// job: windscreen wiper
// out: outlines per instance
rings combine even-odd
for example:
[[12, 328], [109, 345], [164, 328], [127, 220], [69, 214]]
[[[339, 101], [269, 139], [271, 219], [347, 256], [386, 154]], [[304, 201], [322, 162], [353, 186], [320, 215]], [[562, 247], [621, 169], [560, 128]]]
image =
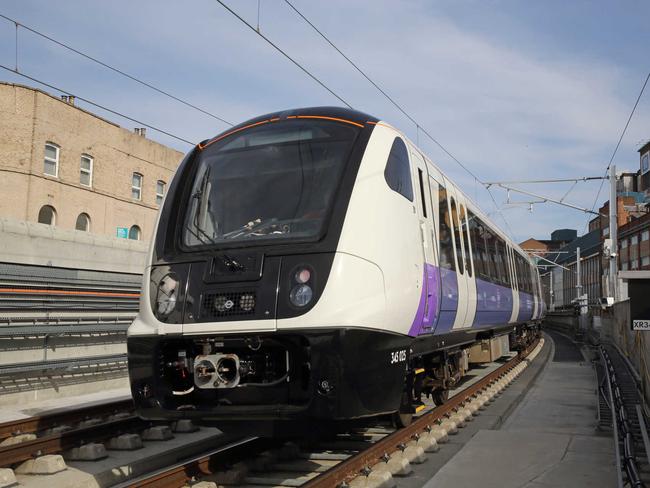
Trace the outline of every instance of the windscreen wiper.
[[[214, 252], [213, 256], [222, 262], [227, 269], [233, 272], [240, 271], [245, 271], [246, 267], [234, 258], [225, 254], [220, 255]], [[207, 244], [217, 245], [220, 243], [215, 240], [199, 227], [196, 227], [196, 231], [191, 228], [187, 223], [184, 228], [197, 238], [202, 244]]]

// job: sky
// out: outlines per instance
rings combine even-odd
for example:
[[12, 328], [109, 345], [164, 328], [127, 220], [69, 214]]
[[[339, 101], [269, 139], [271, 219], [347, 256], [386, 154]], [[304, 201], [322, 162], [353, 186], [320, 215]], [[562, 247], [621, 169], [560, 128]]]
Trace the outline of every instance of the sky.
[[[648, 59], [650, 3], [643, 1], [404, 0], [290, 1], [452, 154], [482, 181], [499, 181], [602, 176], [650, 68]], [[342, 103], [300, 70], [214, 0], [148, 0], [111, 2], [2, 0], [0, 13], [133, 75], [234, 124], [275, 110]], [[547, 238], [555, 228], [574, 228], [583, 234], [589, 215], [550, 203], [533, 205], [508, 205], [505, 191], [493, 189], [496, 206], [485, 189], [434, 143], [424, 137], [414, 125], [317, 34], [282, 0], [223, 0], [253, 26], [261, 25], [259, 30], [355, 108], [385, 120], [404, 132], [502, 228], [518, 242], [530, 237]], [[19, 27], [17, 51], [15, 24], [0, 18], [0, 64], [13, 69], [17, 61], [21, 72], [195, 143], [210, 138], [228, 128], [224, 123], [118, 75]], [[650, 138], [650, 86], [640, 102], [614, 160], [618, 170], [639, 168], [638, 148]], [[578, 183], [566, 201], [590, 209], [601, 182]], [[551, 198], [562, 198], [571, 183], [518, 185]], [[187, 153], [192, 146], [149, 129], [146, 136]], [[129, 129], [137, 124], [80, 102], [81, 106]], [[0, 68], [0, 80], [44, 87]], [[606, 183], [595, 209], [608, 199]], [[532, 200], [512, 193], [512, 201]]]

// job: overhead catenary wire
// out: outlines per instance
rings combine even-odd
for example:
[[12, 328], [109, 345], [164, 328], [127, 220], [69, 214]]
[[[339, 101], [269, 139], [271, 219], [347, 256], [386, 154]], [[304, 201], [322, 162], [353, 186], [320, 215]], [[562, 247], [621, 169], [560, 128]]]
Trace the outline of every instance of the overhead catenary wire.
[[286, 4], [315, 31], [352, 66], [372, 85], [394, 106], [409, 120], [416, 126], [416, 137], [419, 136], [419, 131], [421, 131], [448, 156], [458, 164], [479, 183], [485, 184], [480, 178], [460, 161], [443, 145], [435, 138], [430, 133], [375, 81], [339, 48], [299, 10], [288, 0], [284, 0]]
[[41, 32], [34, 28], [25, 25], [7, 16], [0, 14], [0, 18], [4, 19], [15, 24], [16, 28], [16, 71], [18, 71], [18, 28], [20, 27], [74, 53], [125, 77], [180, 103], [211, 117], [229, 126], [233, 126], [234, 124], [215, 114], [197, 106], [152, 84], [132, 75], [101, 60]]
[[143, 126], [187, 144], [192, 145], [196, 145], [196, 143], [174, 134], [168, 131], [141, 121], [125, 114], [109, 108], [91, 100], [70, 92], [51, 84], [4, 65], [0, 63], [0, 68], [19, 76], [27, 79], [56, 91], [75, 98], [95, 107]]
[[[650, 78], [650, 72], [648, 72], [634, 105], [623, 129], [605, 170], [604, 174], [605, 178], [610, 169], [621, 143], [624, 137], [635, 112], [644, 92]], [[595, 199], [591, 209], [593, 211], [597, 204], [601, 192], [604, 185], [604, 178], [600, 185]], [[587, 222], [585, 226], [586, 231], [589, 222]], [[615, 176], [617, 175], [610, 175], [610, 178]]]
[[[505, 216], [496, 201], [489, 186], [455, 156], [439, 141], [411, 115], [392, 97], [348, 56], [337, 46], [312, 22], [298, 9], [288, 0], [284, 0], [287, 5], [305, 22], [316, 32], [353, 67], [394, 106], [410, 121], [416, 126], [416, 136], [419, 144], [419, 133], [420, 131], [436, 145], [449, 157], [470, 175], [477, 182], [484, 186], [488, 193], [497, 210], [500, 214], [512, 238], [514, 239], [514, 234]], [[223, 4], [221, 0], [217, 0], [218, 2]]]
[[349, 108], [353, 108], [352, 105], [345, 100], [322, 81], [293, 58], [272, 41], [254, 26], [247, 21], [233, 10], [221, 0], [215, 0], [218, 3], [255, 33], [259, 36], [307, 75], [336, 98]]

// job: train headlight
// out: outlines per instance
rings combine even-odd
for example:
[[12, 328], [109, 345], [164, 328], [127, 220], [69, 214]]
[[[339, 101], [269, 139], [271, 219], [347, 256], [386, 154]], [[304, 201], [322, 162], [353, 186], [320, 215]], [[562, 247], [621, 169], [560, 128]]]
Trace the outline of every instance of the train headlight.
[[178, 297], [179, 281], [174, 273], [171, 273], [164, 276], [160, 281], [158, 287], [156, 299], [156, 313], [159, 318], [164, 318], [170, 315], [176, 307]]
[[309, 304], [313, 297], [313, 290], [309, 285], [305, 284], [299, 284], [294, 286], [290, 293], [289, 297], [292, 304], [297, 307], [303, 307]]
[[305, 284], [309, 281], [311, 277], [311, 273], [309, 269], [305, 268], [300, 268], [302, 269], [297, 270], [294, 277], [295, 281], [300, 284]]

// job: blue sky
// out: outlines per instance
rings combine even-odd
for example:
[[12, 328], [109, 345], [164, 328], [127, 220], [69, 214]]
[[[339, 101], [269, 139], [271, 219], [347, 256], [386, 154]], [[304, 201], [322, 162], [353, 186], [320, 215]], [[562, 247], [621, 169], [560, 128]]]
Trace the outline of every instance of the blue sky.
[[[527, 1], [485, 0], [393, 1], [384, 0], [312, 2], [297, 0], [293, 3], [459, 159], [485, 181], [602, 175], [649, 68], [650, 4], [640, 1]], [[108, 2], [3, 0], [0, 12], [156, 85], [234, 123], [274, 110], [313, 105], [341, 105], [338, 101], [280, 55], [213, 0], [181, 2], [145, 0]], [[227, 128], [224, 124], [138, 85], [21, 29], [19, 35], [19, 66], [23, 72], [193, 141], [204, 140]], [[416, 128], [280, 0], [261, 0], [261, 30], [356, 108], [385, 119], [416, 140]], [[556, 227], [584, 228], [587, 215], [548, 204], [535, 206], [532, 214], [523, 206], [506, 206], [502, 209], [517, 241], [532, 236], [544, 238]], [[638, 169], [638, 146], [650, 138], [650, 93], [645, 93], [614, 163], [621, 169]], [[420, 147], [504, 228], [486, 191], [431, 142], [420, 136]], [[0, 64], [15, 66], [15, 25], [0, 19]], [[599, 183], [581, 184], [567, 200], [591, 208]], [[255, 25], [257, 21], [257, 0], [230, 1], [226, 3]], [[569, 188], [565, 185], [534, 185], [530, 190], [559, 198]], [[189, 146], [149, 130], [148, 136], [186, 152]], [[1, 80], [31, 83], [4, 71]], [[128, 128], [134, 124], [110, 115], [106, 116]], [[506, 198], [503, 191], [494, 192], [500, 207]], [[607, 199], [603, 191], [599, 204]]]

